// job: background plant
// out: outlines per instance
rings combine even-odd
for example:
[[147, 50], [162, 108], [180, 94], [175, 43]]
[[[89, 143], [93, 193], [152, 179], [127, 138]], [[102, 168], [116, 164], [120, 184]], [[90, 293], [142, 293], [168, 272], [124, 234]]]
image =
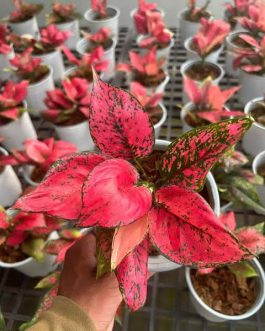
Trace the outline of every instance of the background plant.
[[13, 0], [13, 3], [15, 7], [15, 11], [11, 12], [9, 19], [12, 22], [22, 22], [26, 21], [30, 19], [37, 14], [43, 9], [43, 5], [41, 4], [37, 4], [27, 3], [26, 1], [22, 0]]
[[59, 3], [59, 1], [54, 1], [52, 7], [52, 12], [47, 15], [47, 20], [48, 24], [54, 24], [70, 22], [77, 19], [81, 18], [81, 16], [76, 10], [76, 5], [72, 3], [66, 3], [68, 4], [63, 3]]

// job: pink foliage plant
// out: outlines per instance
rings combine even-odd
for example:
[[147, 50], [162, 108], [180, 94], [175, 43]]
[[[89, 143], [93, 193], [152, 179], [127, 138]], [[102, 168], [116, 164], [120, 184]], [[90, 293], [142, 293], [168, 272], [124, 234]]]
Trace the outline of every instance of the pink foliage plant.
[[6, 24], [0, 24], [0, 54], [5, 54], [3, 55], [9, 54], [12, 50], [8, 36], [10, 32]]
[[22, 22], [26, 21], [30, 19], [37, 14], [42, 10], [43, 6], [42, 4], [37, 4], [27, 3], [26, 1], [22, 0], [13, 0], [13, 3], [15, 7], [15, 11], [11, 12], [9, 19], [12, 22]]
[[91, 0], [91, 5], [92, 9], [96, 14], [97, 12], [98, 18], [102, 19], [107, 18], [107, 0]]
[[205, 268], [249, 258], [250, 252], [235, 239], [215, 215], [212, 209], [198, 192], [202, 189], [208, 171], [224, 152], [237, 142], [252, 124], [252, 119], [245, 117], [228, 120], [190, 131], [172, 142], [165, 152], [161, 152], [151, 168], [152, 175], [150, 177], [150, 161], [153, 157], [153, 151], [155, 142], [153, 125], [140, 103], [128, 92], [101, 81], [94, 71], [94, 82], [90, 105], [89, 122], [90, 132], [96, 145], [102, 154], [91, 152], [85, 152], [66, 157], [52, 167], [35, 191], [19, 199], [12, 208], [28, 212], [43, 212], [49, 215], [73, 221], [79, 226], [86, 227], [95, 226], [98, 246], [98, 277], [110, 270], [115, 271], [125, 302], [133, 311], [138, 309], [145, 303], [147, 287], [149, 248], [154, 247], [162, 254], [177, 263]]
[[143, 0], [138, 0], [138, 10], [135, 12], [133, 17], [136, 29], [139, 34], [147, 34], [148, 32], [147, 19], [147, 15], [151, 12], [158, 12], [157, 5], [156, 3], [148, 3], [147, 1]]
[[207, 18], [207, 20], [210, 16], [208, 12], [207, 13], [207, 9], [211, 1], [212, 0], [206, 0], [204, 5], [200, 7], [197, 6], [197, 1], [195, 0], [187, 0], [188, 10], [187, 8], [186, 16], [185, 18], [190, 21], [195, 22], [199, 22], [201, 18]]
[[76, 7], [77, 6], [72, 3], [59, 3], [57, 0], [53, 2], [52, 9], [52, 13], [51, 13], [47, 15], [47, 20], [49, 24], [63, 23], [70, 22], [76, 19], [78, 19], [82, 16], [76, 11]]
[[108, 28], [104, 27], [100, 29], [96, 32], [97, 33], [91, 34], [84, 32], [83, 34], [86, 39], [92, 44], [92, 50], [95, 48], [99, 47], [97, 46], [101, 46], [105, 49], [109, 47], [112, 43], [111, 34], [111, 30]]
[[225, 3], [224, 5], [226, 9], [226, 17], [228, 21], [231, 25], [233, 28], [236, 23], [238, 18], [243, 17], [247, 17], [248, 15], [249, 10], [249, 6], [253, 4], [256, 1], [254, 0], [234, 0], [233, 3], [234, 4], [229, 3]]

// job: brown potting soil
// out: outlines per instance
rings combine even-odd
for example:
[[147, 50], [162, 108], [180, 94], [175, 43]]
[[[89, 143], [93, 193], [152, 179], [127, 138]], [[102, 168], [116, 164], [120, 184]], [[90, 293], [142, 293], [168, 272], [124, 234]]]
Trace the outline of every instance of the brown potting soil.
[[154, 124], [158, 123], [161, 119], [163, 114], [163, 112], [162, 108], [158, 105], [157, 107], [153, 108], [154, 107], [150, 108], [146, 108], [145, 110], [148, 114], [150, 119], [151, 119], [152, 123]]
[[207, 125], [210, 123], [206, 120], [201, 118], [196, 115], [197, 110], [192, 110], [194, 111], [189, 111], [184, 118], [188, 125], [194, 128], [206, 125]]
[[251, 114], [255, 120], [255, 121], [264, 126], [265, 126], [265, 104], [264, 106], [261, 104], [256, 104], [255, 109], [254, 107], [251, 111]]
[[43, 55], [51, 53], [55, 51], [56, 50], [53, 46], [49, 46], [47, 45], [46, 47], [42, 49], [43, 48], [40, 48], [34, 47], [33, 51], [33, 55]]
[[169, 46], [170, 45], [170, 41], [166, 43], [159, 43], [155, 42], [148, 47], [145, 48], [150, 49], [154, 47], [155, 46], [160, 50], [165, 48]]
[[186, 20], [194, 23], [198, 23], [199, 22], [201, 18], [209, 18], [210, 16], [210, 14], [208, 12], [204, 11], [200, 12], [197, 14], [195, 15], [191, 13], [193, 12], [189, 10], [185, 13], [184, 18]]
[[49, 68], [45, 65], [41, 65], [38, 70], [35, 70], [34, 75], [33, 77], [31, 72], [27, 78], [27, 75], [25, 75], [22, 77], [21, 78], [29, 80], [30, 84], [34, 84], [40, 82], [46, 78], [49, 74], [50, 73]]
[[20, 250], [19, 249], [17, 250], [12, 247], [10, 247], [6, 245], [1, 245], [0, 248], [0, 260], [6, 263], [13, 263], [21, 261], [27, 258], [29, 256], [27, 256]]
[[232, 43], [238, 47], [241, 48], [250, 48], [249, 44], [244, 41], [244, 40], [239, 37], [239, 35], [237, 35], [232, 39]]
[[91, 71], [87, 73], [84, 72], [80, 69], [76, 69], [72, 71], [68, 76], [71, 80], [71, 78], [75, 78], [76, 77], [85, 79], [90, 82], [94, 81], [93, 80], [93, 76], [92, 71]]
[[226, 267], [215, 269], [212, 273], [203, 275], [194, 270], [191, 273], [191, 277], [193, 285], [197, 293], [206, 304], [213, 309], [223, 314], [232, 316], [236, 315], [240, 315], [248, 311], [255, 301], [257, 296], [257, 285], [255, 277], [251, 278], [245, 278], [236, 276]]
[[111, 49], [111, 47], [113, 43], [112, 39], [108, 39], [106, 40], [102, 43], [100, 44], [92, 42], [91, 43], [90, 47], [87, 47], [85, 51], [86, 53], [90, 53], [99, 46], [102, 46], [104, 50], [108, 50], [110, 47]]
[[205, 78], [211, 77], [213, 80], [217, 78], [220, 74], [220, 69], [216, 66], [214, 64], [206, 63], [194, 63], [187, 69], [185, 73], [189, 78], [197, 81], [201, 81], [207, 79]]
[[82, 122], [87, 121], [87, 119], [84, 114], [79, 111], [77, 111], [73, 113], [70, 118], [65, 121], [58, 123], [56, 123], [56, 125], [61, 126], [70, 126], [82, 123]]
[[44, 177], [46, 173], [44, 170], [38, 167], [35, 167], [32, 172], [31, 176], [31, 180], [37, 183], [40, 183]]
[[265, 180], [265, 164], [264, 164], [260, 166], [257, 171], [259, 175], [263, 177]]
[[133, 76], [134, 74], [134, 80], [142, 84], [143, 86], [148, 87], [155, 87], [157, 86], [164, 81], [165, 78], [165, 74], [162, 68], [156, 76], [148, 76], [144, 75], [137, 71], [134, 71]]

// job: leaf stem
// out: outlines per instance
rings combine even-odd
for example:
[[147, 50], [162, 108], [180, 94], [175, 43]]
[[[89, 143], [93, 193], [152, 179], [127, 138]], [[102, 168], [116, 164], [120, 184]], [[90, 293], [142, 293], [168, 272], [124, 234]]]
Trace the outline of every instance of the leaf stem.
[[135, 163], [138, 169], [139, 170], [140, 170], [144, 178], [144, 179], [148, 181], [148, 177], [146, 173], [139, 160], [138, 159], [134, 159], [134, 163]]

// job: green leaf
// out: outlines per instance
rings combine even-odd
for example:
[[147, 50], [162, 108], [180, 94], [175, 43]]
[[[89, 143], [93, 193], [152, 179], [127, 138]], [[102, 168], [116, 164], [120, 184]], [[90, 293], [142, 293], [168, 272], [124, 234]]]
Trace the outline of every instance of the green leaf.
[[246, 261], [244, 261], [242, 262], [237, 263], [230, 265], [228, 265], [229, 270], [238, 277], [245, 278], [259, 277], [258, 276], [258, 274], [255, 269], [250, 262]]
[[98, 228], [96, 232], [96, 249], [97, 269], [97, 273], [96, 277], [97, 279], [101, 277], [106, 273], [111, 272], [111, 253], [112, 241], [114, 233], [114, 230], [110, 229], [102, 228]]
[[0, 331], [6, 331], [6, 325], [4, 317], [0, 308]]
[[59, 232], [59, 236], [64, 239], [68, 240], [72, 240], [80, 238], [82, 236], [82, 232], [80, 230], [76, 229], [64, 229]]
[[49, 289], [53, 287], [59, 282], [59, 280], [61, 272], [60, 271], [56, 271], [52, 273], [40, 280], [35, 287], [35, 288], [40, 289], [48, 288]]
[[29, 256], [33, 257], [35, 259], [39, 262], [43, 262], [44, 258], [44, 249], [45, 243], [44, 239], [40, 238], [33, 238], [23, 242], [22, 247], [22, 251]]

